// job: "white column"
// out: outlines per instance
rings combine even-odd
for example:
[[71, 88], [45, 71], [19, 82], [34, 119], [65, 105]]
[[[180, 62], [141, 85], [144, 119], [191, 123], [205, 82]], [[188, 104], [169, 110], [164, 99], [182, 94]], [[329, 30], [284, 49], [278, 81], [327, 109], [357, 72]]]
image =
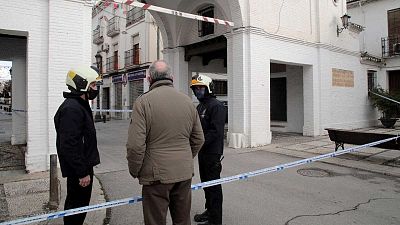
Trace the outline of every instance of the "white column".
[[184, 93], [189, 95], [190, 84], [189, 75], [188, 62], [185, 61], [185, 52], [183, 47], [176, 47], [178, 48], [171, 49], [167, 49], [163, 50], [164, 54], [164, 58], [168, 63], [170, 65], [172, 72], [173, 77], [174, 75], [174, 87], [180, 91]]
[[319, 68], [318, 64], [313, 66], [303, 66], [303, 79], [304, 107], [304, 120], [303, 135], [308, 136], [314, 136], [319, 135], [320, 114], [319, 111], [320, 106], [319, 95], [319, 86], [320, 88], [318, 75], [319, 73]]
[[249, 80], [250, 110], [249, 117], [250, 129], [249, 134], [250, 132], [249, 147], [255, 147], [265, 145], [271, 143], [272, 135], [270, 128], [270, 57], [267, 48], [262, 48], [268, 40], [264, 37], [260, 35], [250, 33], [250, 42], [249, 46], [250, 56], [248, 63], [249, 65]]
[[271, 142], [270, 119], [270, 105], [269, 101], [270, 95], [270, 60], [267, 52], [262, 50], [259, 46], [263, 46], [266, 39], [256, 34], [251, 34], [250, 29], [234, 31], [235, 33], [227, 36], [228, 58], [228, 121], [228, 142], [230, 147], [238, 148], [245, 147], [254, 147], [268, 144]]

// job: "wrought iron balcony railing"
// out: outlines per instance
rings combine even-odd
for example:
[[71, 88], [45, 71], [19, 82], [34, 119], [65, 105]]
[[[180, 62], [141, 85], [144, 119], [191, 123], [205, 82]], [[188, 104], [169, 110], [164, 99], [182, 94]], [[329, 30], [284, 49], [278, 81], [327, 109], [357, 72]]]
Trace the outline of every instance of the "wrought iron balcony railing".
[[118, 63], [118, 59], [113, 56], [112, 57], [108, 57], [106, 60], [106, 73], [110, 73], [113, 72], [118, 71], [119, 68]]
[[139, 65], [140, 63], [140, 53], [139, 49], [134, 49], [136, 48], [132, 49], [127, 51], [125, 51], [125, 66], [126, 68], [131, 67], [135, 65]]
[[134, 8], [128, 11], [126, 21], [126, 26], [128, 26], [137, 22], [145, 18], [145, 11], [139, 8], [134, 7]]
[[385, 37], [381, 39], [382, 47], [382, 56], [383, 58], [387, 58], [396, 56], [400, 56], [400, 36], [397, 36], [393, 37]]
[[116, 16], [115, 16], [108, 21], [107, 30], [107, 34], [109, 37], [113, 37], [119, 34], [120, 33], [119, 20], [120, 18]]
[[98, 44], [98, 45], [103, 43], [104, 42], [103, 31], [99, 25], [97, 28], [93, 30], [93, 42], [94, 44]]

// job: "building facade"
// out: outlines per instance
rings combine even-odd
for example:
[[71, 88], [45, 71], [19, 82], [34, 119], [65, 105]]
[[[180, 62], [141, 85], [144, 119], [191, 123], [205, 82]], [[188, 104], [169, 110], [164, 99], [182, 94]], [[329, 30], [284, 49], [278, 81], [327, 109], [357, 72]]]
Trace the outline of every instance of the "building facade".
[[12, 131], [11, 144], [27, 144], [25, 155], [25, 164], [27, 172], [46, 171], [49, 167], [49, 155], [56, 153], [54, 124], [53, 119], [56, 110], [63, 100], [62, 92], [66, 90], [65, 80], [68, 69], [77, 65], [91, 65], [91, 11], [92, 5], [86, 1], [66, 0], [38, 1], [30, 1], [14, 0], [0, 3], [0, 60], [11, 61], [13, 66], [12, 75]]
[[174, 74], [180, 74], [175, 80], [176, 87], [183, 92], [191, 95], [188, 85], [192, 72], [217, 73], [227, 74], [228, 90], [228, 142], [230, 147], [252, 147], [270, 144], [272, 130], [301, 133], [310, 136], [326, 134], [324, 129], [328, 127], [345, 128], [365, 127], [376, 123], [376, 113], [368, 99], [367, 77], [360, 63], [361, 56], [358, 37], [363, 28], [354, 24], [344, 29], [342, 19], [347, 12], [346, 0], [316, 0], [298, 1], [294, 0], [284, 1], [280, 0], [262, 1], [224, 0], [209, 1], [201, 0], [196, 2], [179, 0], [173, 1], [147, 0], [146, 3], [174, 10], [232, 21], [235, 25], [231, 27], [216, 25], [150, 11], [160, 28], [164, 45], [164, 58], [173, 66]]
[[[156, 24], [149, 12], [135, 7], [118, 4], [104, 2], [100, 2], [92, 11], [93, 44], [92, 49], [92, 63], [97, 64], [96, 57], [99, 58], [99, 67], [103, 75], [103, 83], [100, 87], [100, 98], [93, 102], [93, 107], [99, 109], [126, 110], [131, 110], [133, 103], [137, 97], [147, 91], [149, 87], [146, 77], [146, 70], [153, 61], [162, 58], [161, 51], [163, 47], [161, 38]], [[115, 119], [127, 119], [131, 116], [129, 112], [102, 112], [102, 114]]]
[[400, 91], [400, 1], [392, 0], [364, 0], [358, 1], [352, 0], [348, 2], [348, 13], [352, 16], [351, 20], [365, 27], [365, 31], [360, 34], [360, 48], [362, 55], [361, 62], [363, 66], [364, 74], [368, 75], [368, 87], [373, 88], [379, 86], [392, 92]]

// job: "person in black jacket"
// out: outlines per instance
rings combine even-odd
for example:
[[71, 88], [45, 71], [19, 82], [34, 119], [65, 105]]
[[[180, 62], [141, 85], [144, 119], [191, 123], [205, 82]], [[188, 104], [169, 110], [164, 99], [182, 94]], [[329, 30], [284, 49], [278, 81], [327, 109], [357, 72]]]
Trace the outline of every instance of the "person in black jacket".
[[[205, 138], [205, 142], [202, 147], [198, 155], [200, 177], [202, 182], [219, 179], [222, 168], [221, 161], [223, 157], [224, 137], [224, 129], [226, 118], [226, 110], [224, 105], [214, 96], [213, 83], [210, 77], [202, 75], [197, 75], [192, 78], [191, 88], [192, 88], [194, 94], [200, 102], [197, 108], [200, 118]], [[214, 225], [222, 224], [222, 204], [223, 198], [221, 185], [204, 188], [204, 191], [206, 200], [204, 213], [194, 215], [194, 222], [207, 222], [203, 224]]]
[[[93, 174], [93, 167], [100, 163], [100, 159], [97, 144], [96, 133], [91, 109], [88, 101], [94, 99], [98, 94], [96, 83], [100, 78], [96, 68], [92, 67], [79, 67], [68, 72], [66, 82], [68, 89], [72, 92], [64, 92], [63, 95], [65, 99], [58, 109], [54, 118], [55, 127], [57, 135], [56, 140], [56, 144], [62, 175], [63, 177], [67, 177], [67, 194], [64, 207], [65, 210], [81, 207], [89, 205], [92, 190]], [[64, 217], [64, 225], [82, 225], [86, 217], [86, 213], [82, 213], [75, 215]]]

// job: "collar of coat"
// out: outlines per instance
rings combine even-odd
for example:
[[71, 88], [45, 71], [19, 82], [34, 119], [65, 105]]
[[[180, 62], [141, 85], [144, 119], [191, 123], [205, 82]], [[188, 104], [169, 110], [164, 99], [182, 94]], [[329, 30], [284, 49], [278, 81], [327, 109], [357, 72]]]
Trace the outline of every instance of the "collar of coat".
[[158, 87], [163, 86], [169, 86], [173, 87], [173, 83], [172, 79], [161, 79], [163, 80], [158, 80], [153, 83], [150, 87], [149, 89], [150, 91]]

